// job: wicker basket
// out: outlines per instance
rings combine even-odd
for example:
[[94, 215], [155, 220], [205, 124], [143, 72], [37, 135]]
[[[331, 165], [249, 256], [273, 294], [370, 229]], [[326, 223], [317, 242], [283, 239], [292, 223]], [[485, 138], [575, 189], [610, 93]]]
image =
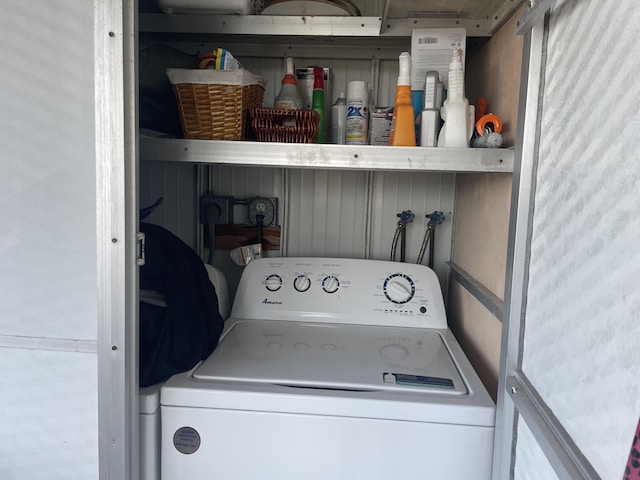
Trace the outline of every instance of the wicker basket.
[[318, 126], [320, 117], [317, 112], [310, 110], [295, 110], [268, 108], [250, 108], [253, 129], [258, 141], [263, 142], [306, 143], [314, 143], [319, 131]]
[[207, 70], [168, 69], [167, 73], [172, 84], [176, 95], [184, 137], [190, 139], [231, 140], [239, 140], [248, 138], [251, 132], [248, 114], [250, 108], [262, 106], [265, 80], [245, 70], [229, 71]]

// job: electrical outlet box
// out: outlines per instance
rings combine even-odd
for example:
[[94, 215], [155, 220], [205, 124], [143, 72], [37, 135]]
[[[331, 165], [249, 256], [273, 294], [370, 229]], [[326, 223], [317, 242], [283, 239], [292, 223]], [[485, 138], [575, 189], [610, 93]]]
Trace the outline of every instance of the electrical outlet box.
[[257, 219], [257, 215], [263, 215], [263, 226], [266, 227], [272, 225], [277, 225], [278, 198], [272, 197], [255, 197], [248, 200], [247, 205], [248, 224], [251, 226], [255, 226], [258, 224]]
[[202, 196], [200, 199], [200, 220], [201, 224], [209, 224], [211, 221], [217, 225], [233, 225], [233, 197], [227, 196], [217, 196], [208, 194]]

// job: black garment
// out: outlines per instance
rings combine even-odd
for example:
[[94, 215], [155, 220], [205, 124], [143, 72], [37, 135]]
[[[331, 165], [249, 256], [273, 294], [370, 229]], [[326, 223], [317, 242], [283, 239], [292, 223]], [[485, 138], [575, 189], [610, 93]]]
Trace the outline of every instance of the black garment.
[[209, 279], [204, 263], [192, 249], [165, 228], [142, 222], [139, 226], [146, 237], [145, 264], [140, 270], [140, 288], [159, 292], [164, 294], [167, 307], [161, 307], [140, 301], [139, 358], [139, 382], [141, 387], [149, 386], [165, 380], [174, 374], [188, 370], [210, 355], [217, 345], [224, 323], [219, 311], [215, 290]]

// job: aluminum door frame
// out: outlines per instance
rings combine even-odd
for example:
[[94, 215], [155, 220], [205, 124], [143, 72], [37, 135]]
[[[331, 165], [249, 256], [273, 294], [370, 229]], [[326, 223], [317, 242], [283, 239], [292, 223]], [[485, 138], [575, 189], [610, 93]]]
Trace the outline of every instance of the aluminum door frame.
[[501, 357], [499, 378], [492, 478], [504, 480], [513, 478], [514, 474], [518, 422], [522, 417], [560, 480], [600, 479], [597, 473], [535, 389], [522, 370], [524, 323], [526, 310], [533, 214], [535, 206], [536, 178], [539, 155], [540, 134], [546, 63], [546, 54], [549, 25], [549, 12], [556, 0], [529, 0], [529, 7], [518, 20], [517, 33], [525, 35], [524, 41], [517, 137], [514, 165], [507, 259], [507, 270], [505, 288], [504, 316], [502, 324]]
[[98, 306], [98, 420], [99, 476], [100, 480], [115, 479], [137, 479], [139, 475], [138, 458], [138, 362], [137, 357], [138, 275], [137, 260], [138, 256], [137, 141], [137, 1], [111, 0], [94, 0], [94, 65], [96, 120], [96, 206]]

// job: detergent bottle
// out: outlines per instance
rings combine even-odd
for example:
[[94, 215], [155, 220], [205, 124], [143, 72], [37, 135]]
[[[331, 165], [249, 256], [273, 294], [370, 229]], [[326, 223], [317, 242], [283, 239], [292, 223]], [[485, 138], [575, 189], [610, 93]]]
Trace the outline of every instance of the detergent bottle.
[[412, 95], [410, 83], [411, 69], [411, 58], [409, 52], [402, 52], [399, 58], [399, 73], [391, 128], [389, 145], [394, 146], [416, 146], [415, 121], [415, 116], [412, 101]]
[[470, 105], [464, 93], [464, 73], [462, 63], [462, 49], [456, 48], [453, 52], [452, 60], [449, 66], [448, 78], [449, 82], [446, 100], [443, 103], [440, 113], [444, 123], [438, 138], [438, 147], [456, 147], [460, 148], [469, 147], [469, 142], [472, 135], [475, 121], [475, 108]]
[[285, 74], [282, 80], [280, 91], [276, 97], [274, 103], [274, 108], [291, 109], [302, 109], [302, 100], [299, 94], [294, 73], [294, 65], [293, 58], [289, 57], [285, 57]]

